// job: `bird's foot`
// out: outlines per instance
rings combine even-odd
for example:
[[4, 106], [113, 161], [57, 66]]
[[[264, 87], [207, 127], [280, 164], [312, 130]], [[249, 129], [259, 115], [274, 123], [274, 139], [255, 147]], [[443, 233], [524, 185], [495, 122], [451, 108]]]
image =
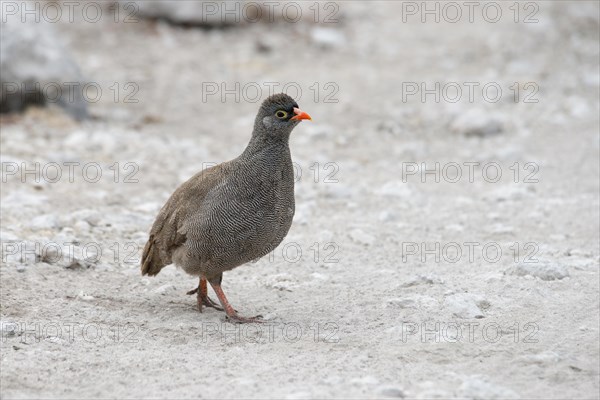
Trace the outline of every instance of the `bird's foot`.
[[211, 297], [206, 296], [206, 297], [202, 299], [202, 304], [207, 307], [211, 307], [219, 311], [224, 311], [224, 309], [210, 298]]
[[237, 314], [228, 314], [226, 318], [228, 320], [231, 322], [236, 323], [261, 323], [266, 322], [262, 319], [262, 315], [258, 315], [254, 317], [244, 317], [240, 316]]
[[186, 294], [188, 295], [192, 295], [197, 294], [198, 296], [198, 308], [201, 313], [202, 311], [202, 306], [210, 307], [215, 309], [219, 311], [224, 311], [224, 310], [219, 304], [215, 302], [207, 295], [203, 294], [201, 289], [200, 291], [200, 286], [196, 288], [187, 292]]

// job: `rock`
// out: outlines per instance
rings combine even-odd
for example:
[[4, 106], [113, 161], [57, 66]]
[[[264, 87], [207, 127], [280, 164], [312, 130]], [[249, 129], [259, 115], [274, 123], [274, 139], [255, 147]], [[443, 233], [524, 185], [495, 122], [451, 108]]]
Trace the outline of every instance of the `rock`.
[[444, 283], [442, 279], [435, 275], [431, 274], [432, 275], [417, 275], [411, 278], [401, 285], [400, 287], [408, 287], [425, 284], [440, 284]]
[[193, 25], [211, 27], [224, 27], [256, 20], [259, 16], [251, 13], [257, 9], [248, 6], [244, 7], [243, 1], [234, 1], [230, 0], [222, 1], [203, 1], [199, 0], [191, 1], [151, 0], [136, 1], [122, 0], [122, 4], [134, 3], [136, 8], [136, 15], [147, 18], [153, 18], [164, 19], [174, 24]]
[[37, 22], [32, 18], [26, 18], [25, 22], [21, 22], [21, 13], [2, 15], [0, 25], [2, 32], [0, 36], [0, 68], [2, 72], [0, 80], [0, 108], [5, 112], [21, 112], [30, 104], [43, 105], [49, 103], [55, 103], [62, 107], [72, 116], [77, 119], [84, 119], [87, 115], [87, 110], [83, 88], [86, 84], [76, 63], [69, 52], [61, 43], [51, 24], [42, 20]]
[[466, 378], [458, 389], [461, 398], [478, 399], [519, 399], [520, 397], [518, 394], [511, 390], [501, 386], [493, 384], [485, 380], [475, 377]]
[[398, 398], [405, 398], [406, 396], [404, 390], [399, 387], [391, 385], [383, 385], [378, 388], [377, 391], [378, 394], [385, 397]]
[[58, 219], [56, 215], [52, 214], [44, 214], [36, 216], [32, 219], [30, 223], [30, 228], [38, 230], [55, 229], [59, 227]]
[[375, 243], [376, 239], [374, 236], [367, 233], [360, 229], [353, 229], [353, 230], [349, 232], [349, 235], [352, 240], [357, 243], [360, 244], [364, 245], [369, 246]]
[[73, 225], [80, 221], [84, 221], [93, 227], [100, 225], [102, 220], [102, 215], [98, 211], [90, 209], [82, 209], [72, 212], [68, 216], [69, 225], [73, 224]]
[[533, 263], [528, 263], [522, 262], [505, 270], [505, 275], [528, 276], [532, 276], [547, 281], [556, 280], [560, 280], [570, 276], [566, 267], [555, 262], [544, 261], [540, 260], [539, 262]]
[[87, 301], [90, 301], [95, 299], [94, 297], [90, 295], [85, 293], [82, 291], [81, 290], [77, 297], [80, 299]]
[[320, 27], [315, 27], [310, 31], [311, 38], [314, 43], [324, 48], [330, 48], [341, 47], [345, 45], [346, 41], [345, 35], [340, 31], [336, 29], [332, 28]]
[[485, 308], [489, 307], [489, 302], [482, 298], [481, 296], [469, 293], [458, 293], [446, 297], [444, 301], [444, 307], [456, 317], [465, 319], [480, 318], [484, 318], [484, 315], [480, 307]]
[[85, 221], [77, 221], [73, 226], [77, 232], [88, 232], [90, 229], [90, 224], [89, 224]]
[[457, 133], [467, 136], [472, 136], [485, 137], [499, 134], [504, 131], [504, 126], [501, 120], [496, 116], [485, 110], [477, 108], [472, 108], [458, 116], [451, 124], [451, 130]]

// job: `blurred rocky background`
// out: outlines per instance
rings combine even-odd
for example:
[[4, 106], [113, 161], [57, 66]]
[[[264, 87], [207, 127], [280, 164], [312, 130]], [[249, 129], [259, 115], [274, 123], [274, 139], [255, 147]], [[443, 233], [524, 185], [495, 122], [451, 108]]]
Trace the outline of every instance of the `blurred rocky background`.
[[[474, 398], [598, 398], [599, 382], [599, 116], [599, 2], [472, 2], [256, 2], [164, 1], [1, 1], [0, 6], [0, 136], [2, 169], [0, 300], [1, 398]], [[199, 315], [193, 298], [184, 295], [197, 281], [171, 266], [155, 278], [140, 277], [138, 260], [153, 218], [175, 188], [200, 169], [236, 157], [247, 144], [258, 105], [272, 92], [287, 91], [314, 119], [295, 130], [290, 143], [298, 171], [295, 222], [285, 242], [270, 256], [224, 275], [224, 286], [241, 314], [262, 313], [276, 331], [234, 327], [213, 309]], [[298, 337], [282, 336], [281, 328], [301, 330]], [[461, 337], [447, 325], [463, 326]], [[99, 328], [104, 336], [89, 336]]]

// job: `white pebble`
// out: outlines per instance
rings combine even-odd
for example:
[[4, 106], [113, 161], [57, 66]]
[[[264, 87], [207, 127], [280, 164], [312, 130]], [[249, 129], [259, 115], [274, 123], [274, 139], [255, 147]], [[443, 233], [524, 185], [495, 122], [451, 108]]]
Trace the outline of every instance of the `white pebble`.
[[480, 307], [489, 306], [489, 303], [480, 296], [469, 293], [458, 293], [446, 297], [444, 301], [444, 307], [456, 317], [466, 319], [479, 318], [483, 318], [484, 315]]

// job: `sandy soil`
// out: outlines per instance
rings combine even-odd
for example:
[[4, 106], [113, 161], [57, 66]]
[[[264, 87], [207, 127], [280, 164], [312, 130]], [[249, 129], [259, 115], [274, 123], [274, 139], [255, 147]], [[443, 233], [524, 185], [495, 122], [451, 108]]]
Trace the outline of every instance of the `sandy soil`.
[[[599, 57], [598, 2], [536, 3], [535, 23], [522, 20], [535, 9], [521, 9], [517, 24], [507, 2], [499, 22], [488, 22], [476, 10], [473, 22], [421, 21], [421, 14], [407, 14], [401, 1], [364, 4], [339, 2], [338, 23], [317, 25], [310, 21], [262, 23], [222, 30], [179, 27], [163, 22], [115, 23], [106, 18], [97, 23], [57, 23], [86, 76], [104, 90], [100, 101], [88, 104], [93, 119], [78, 124], [57, 108], [31, 109], [24, 115], [1, 118], [2, 143], [1, 392], [2, 398], [496, 398], [599, 398]], [[314, 117], [294, 130], [291, 145], [298, 172], [295, 222], [288, 236], [274, 254], [225, 274], [223, 288], [241, 315], [263, 314], [264, 325], [231, 325], [217, 310], [196, 311], [194, 298], [184, 294], [198, 283], [171, 265], [154, 278], [140, 277], [138, 259], [153, 219], [172, 190], [206, 164], [235, 158], [247, 144], [257, 106], [269, 93], [265, 82], [294, 83], [303, 89], [298, 104]], [[249, 92], [220, 98], [222, 82], [234, 89], [236, 81]], [[503, 90], [499, 102], [480, 90], [486, 85]], [[440, 84], [440, 99], [420, 92]], [[259, 101], [253, 101], [252, 85], [265, 88]], [[37, 161], [40, 172], [23, 176], [23, 166], [32, 169]], [[468, 100], [468, 82], [476, 82], [473, 101]], [[220, 90], [215, 96], [207, 93], [214, 83]], [[456, 85], [464, 91], [454, 103]], [[54, 180], [57, 164], [63, 175]]]

